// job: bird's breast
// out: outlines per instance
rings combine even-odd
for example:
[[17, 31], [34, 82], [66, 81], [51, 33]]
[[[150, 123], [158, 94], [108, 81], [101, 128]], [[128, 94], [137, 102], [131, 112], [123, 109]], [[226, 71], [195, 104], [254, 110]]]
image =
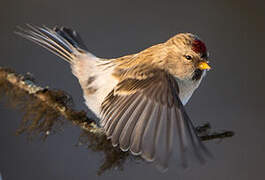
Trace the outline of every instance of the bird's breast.
[[204, 75], [204, 72], [200, 79], [196, 80], [180, 80], [176, 78], [177, 83], [178, 81], [179, 91], [179, 97], [183, 105], [187, 105], [186, 104], [189, 100], [191, 97], [193, 93], [198, 87], [199, 86]]
[[[86, 104], [95, 114], [97, 116], [100, 118], [101, 105], [104, 100], [106, 97], [113, 89], [117, 84], [118, 82], [118, 80], [112, 76], [112, 70], [110, 69], [101, 72], [95, 76], [95, 81], [88, 86], [84, 88], [84, 97], [86, 101]], [[90, 89], [94, 90], [91, 92], [88, 90]]]

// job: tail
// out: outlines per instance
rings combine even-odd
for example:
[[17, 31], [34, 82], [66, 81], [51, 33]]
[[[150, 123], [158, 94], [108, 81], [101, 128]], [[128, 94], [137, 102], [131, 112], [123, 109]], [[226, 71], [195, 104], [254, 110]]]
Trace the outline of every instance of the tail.
[[72, 64], [77, 55], [81, 53], [85, 53], [88, 52], [87, 48], [85, 45], [77, 32], [68, 28], [63, 27], [57, 28], [59, 27], [56, 27], [52, 29], [49, 28], [44, 26], [40, 27], [32, 25], [27, 24], [25, 28], [18, 27], [18, 31], [14, 32], [17, 34], [47, 49], [58, 56], [62, 58], [68, 62]]

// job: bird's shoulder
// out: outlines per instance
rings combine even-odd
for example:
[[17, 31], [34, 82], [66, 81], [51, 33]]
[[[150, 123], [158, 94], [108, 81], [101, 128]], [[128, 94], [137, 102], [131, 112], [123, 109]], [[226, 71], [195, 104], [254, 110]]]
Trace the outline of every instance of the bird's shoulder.
[[115, 99], [119, 97], [128, 97], [132, 95], [143, 96], [149, 99], [154, 102], [156, 102], [162, 105], [163, 104], [169, 106], [178, 106], [179, 102], [178, 96], [179, 90], [178, 84], [174, 77], [165, 71], [160, 69], [152, 69], [152, 70], [141, 72], [139, 74], [131, 72], [130, 76], [122, 77], [121, 76], [120, 80], [110, 93], [105, 99], [102, 105], [103, 110], [106, 104], [111, 105], [110, 101], [111, 103]]

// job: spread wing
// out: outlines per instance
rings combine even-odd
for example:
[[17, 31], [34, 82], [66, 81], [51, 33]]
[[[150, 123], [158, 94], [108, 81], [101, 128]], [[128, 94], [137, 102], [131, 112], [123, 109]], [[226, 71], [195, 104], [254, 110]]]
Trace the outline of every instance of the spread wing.
[[207, 151], [197, 135], [191, 121], [187, 115], [181, 102], [178, 96], [179, 91], [177, 83], [173, 77], [164, 71], [159, 70], [152, 73], [147, 77], [143, 79], [130, 78], [122, 80], [105, 99], [102, 105], [102, 116], [101, 125], [105, 131], [107, 137], [111, 139], [113, 146], [118, 146], [124, 151], [130, 150], [132, 154], [139, 155], [147, 161], [153, 161], [164, 171], [168, 166], [169, 159], [172, 154], [177, 154], [182, 160], [183, 165], [186, 165], [186, 156], [188, 151], [198, 159], [204, 162], [204, 157], [207, 153]]

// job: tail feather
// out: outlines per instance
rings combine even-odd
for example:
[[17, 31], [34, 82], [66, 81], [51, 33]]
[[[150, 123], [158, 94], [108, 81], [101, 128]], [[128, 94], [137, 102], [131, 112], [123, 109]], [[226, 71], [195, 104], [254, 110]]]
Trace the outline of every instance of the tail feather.
[[56, 32], [67, 40], [76, 48], [81, 49], [79, 50], [84, 50], [88, 51], [87, 47], [86, 46], [83, 42], [83, 41], [78, 33], [74, 30], [64, 27], [55, 27], [54, 30]]
[[81, 39], [79, 35], [74, 31], [70, 29], [62, 27], [63, 28], [57, 28], [57, 27], [53, 30], [44, 26], [42, 27], [35, 26], [31, 25], [28, 24], [26, 28], [24, 28], [18, 27], [19, 31], [16, 31], [15, 33], [25, 38], [30, 40], [39, 45], [47, 49], [72, 64], [75, 58], [78, 53], [86, 51], [87, 49]]

